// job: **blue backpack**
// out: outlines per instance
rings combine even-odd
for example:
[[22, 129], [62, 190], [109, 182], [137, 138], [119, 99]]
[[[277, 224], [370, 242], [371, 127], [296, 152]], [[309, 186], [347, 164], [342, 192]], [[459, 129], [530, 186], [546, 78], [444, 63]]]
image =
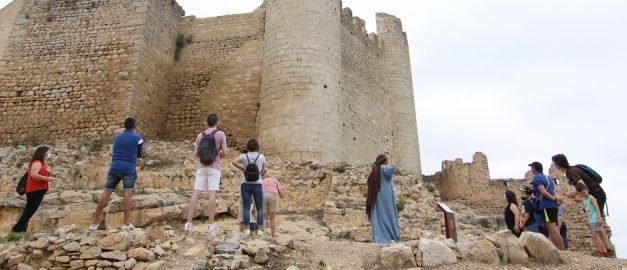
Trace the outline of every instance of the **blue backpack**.
[[585, 172], [587, 174], [595, 181], [600, 184], [602, 181], [603, 180], [601, 176], [595, 171], [591, 168], [585, 165], [581, 164], [574, 165], [579, 168]]

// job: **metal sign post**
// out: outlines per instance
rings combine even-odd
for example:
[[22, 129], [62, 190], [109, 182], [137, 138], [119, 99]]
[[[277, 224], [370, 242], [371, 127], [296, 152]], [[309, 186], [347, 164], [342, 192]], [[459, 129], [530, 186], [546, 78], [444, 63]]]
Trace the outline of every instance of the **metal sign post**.
[[441, 202], [437, 202], [437, 207], [443, 212], [445, 220], [445, 224], [446, 238], [452, 238], [456, 243], [457, 241], [456, 225], [455, 220], [455, 213], [447, 206]]

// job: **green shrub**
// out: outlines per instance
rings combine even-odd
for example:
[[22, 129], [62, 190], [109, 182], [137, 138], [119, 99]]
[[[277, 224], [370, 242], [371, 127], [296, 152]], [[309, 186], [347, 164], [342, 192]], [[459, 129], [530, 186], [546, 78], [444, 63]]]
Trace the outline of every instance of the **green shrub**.
[[191, 44], [193, 40], [192, 35], [190, 34], [186, 36], [185, 34], [178, 34], [175, 43], [175, 53], [174, 58], [177, 62], [180, 58], [180, 54], [182, 50], [187, 44]]
[[12, 140], [11, 143], [11, 144], [13, 148], [17, 148], [19, 146], [23, 144], [21, 140], [18, 138], [16, 138]]
[[214, 270], [215, 267], [212, 262], [208, 261], [206, 261], [205, 266], [204, 264], [203, 270]]
[[405, 199], [401, 198], [397, 204], [397, 211], [399, 212], [403, 211], [405, 206], [407, 202], [406, 203]]
[[31, 233], [25, 232], [11, 232], [6, 236], [2, 238], [0, 238], [0, 243], [11, 242], [17, 241], [23, 238], [28, 236]]
[[341, 209], [345, 208], [344, 207], [344, 206], [343, 204], [339, 202], [335, 202], [335, 204], [336, 208]]
[[431, 193], [435, 192], [436, 188], [430, 183], [426, 185], [428, 186], [426, 187], [429, 192]]
[[34, 146], [38, 146], [42, 144], [42, 142], [41, 133], [36, 132], [35, 130], [30, 130], [26, 137], [26, 141], [27, 141], [29, 145]]
[[333, 171], [338, 173], [342, 173], [346, 172], [348, 165], [347, 163], [343, 162], [334, 167]]

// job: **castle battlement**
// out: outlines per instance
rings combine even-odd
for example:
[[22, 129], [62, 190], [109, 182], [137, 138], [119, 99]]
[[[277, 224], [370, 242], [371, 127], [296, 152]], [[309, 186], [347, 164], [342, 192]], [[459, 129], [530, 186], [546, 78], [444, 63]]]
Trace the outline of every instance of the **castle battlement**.
[[353, 16], [351, 8], [345, 7], [342, 11], [341, 21], [343, 26], [348, 28], [351, 35], [358, 37], [367, 44], [367, 46], [375, 48], [380, 49], [380, 45], [378, 41], [377, 35], [374, 33], [368, 33], [366, 28], [365, 21], [359, 17]]
[[317, 159], [325, 163], [345, 161], [352, 163], [370, 162], [376, 155], [386, 151], [395, 153], [401, 167], [420, 173], [418, 141], [407, 39], [399, 18], [385, 14], [377, 14], [377, 33], [367, 33], [364, 20], [354, 16], [349, 8], [342, 8], [341, 0], [264, 0], [260, 7], [248, 13], [206, 18], [184, 17], [185, 11], [173, 0], [137, 1], [126, 0], [78, 1], [54, 1], [16, 0], [0, 12], [0, 116], [0, 144], [7, 144], [34, 136], [44, 136], [48, 139], [79, 140], [110, 137], [128, 114], [138, 117], [138, 130], [148, 139], [191, 140], [205, 125], [206, 115], [217, 112], [232, 147], [241, 148], [249, 138], [259, 138], [263, 153], [289, 158]]

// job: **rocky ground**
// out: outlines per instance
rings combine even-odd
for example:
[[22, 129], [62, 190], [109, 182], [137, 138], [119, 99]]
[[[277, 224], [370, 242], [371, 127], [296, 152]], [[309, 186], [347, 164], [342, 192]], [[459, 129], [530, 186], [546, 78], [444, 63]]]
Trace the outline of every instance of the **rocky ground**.
[[[278, 238], [260, 237], [241, 237], [234, 217], [237, 212], [239, 175], [228, 163], [235, 155], [229, 157], [223, 168], [223, 179], [218, 200], [218, 236], [211, 240], [206, 233], [206, 200], [197, 205], [193, 231], [187, 235], [181, 230], [186, 214], [194, 172], [194, 163], [189, 145], [185, 143], [148, 142], [149, 156], [138, 164], [139, 180], [132, 208], [132, 222], [139, 228], [127, 233], [117, 230], [121, 224], [121, 197], [114, 195], [105, 211], [100, 232], [86, 231], [101, 192], [100, 186], [108, 165], [108, 145], [97, 142], [54, 145], [51, 163], [57, 175], [64, 180], [53, 187], [29, 225], [33, 232], [20, 241], [0, 243], [0, 269], [298, 269], [400, 269], [420, 267], [430, 269], [620, 269], [627, 267], [626, 260], [591, 257], [588, 251], [559, 252], [541, 235], [527, 234], [519, 239], [502, 229], [503, 223], [499, 216], [481, 216], [461, 202], [446, 202], [457, 214], [458, 243], [443, 237], [443, 218], [437, 211], [438, 191], [417, 177], [401, 171], [394, 179], [403, 243], [380, 245], [370, 243], [370, 228], [364, 214], [365, 177], [369, 168], [367, 164], [350, 165], [339, 163], [324, 166], [313, 160], [286, 160], [270, 157], [270, 173], [282, 181], [289, 195], [282, 202], [278, 220], [279, 225]], [[15, 180], [25, 170], [25, 157], [33, 150], [27, 147], [0, 147], [0, 237], [5, 235], [25, 204], [23, 196], [17, 196], [13, 191]]]
[[383, 245], [359, 242], [349, 239], [339, 239], [329, 235], [329, 229], [321, 224], [320, 220], [309, 215], [287, 214], [279, 217], [279, 234], [277, 238], [250, 236], [245, 238], [239, 234], [237, 223], [231, 218], [222, 218], [218, 221], [219, 235], [212, 240], [205, 232], [206, 221], [196, 220], [191, 233], [187, 234], [180, 230], [182, 224], [141, 227], [127, 233], [113, 228], [106, 231], [90, 232], [82, 228], [70, 225], [51, 232], [47, 231], [34, 233], [19, 241], [0, 244], [0, 269], [169, 269], [402, 269], [420, 267], [427, 269], [622, 269], [627, 267], [627, 261], [618, 259], [598, 258], [579, 252], [559, 252], [542, 236], [529, 235], [522, 241], [505, 232], [484, 235], [481, 239], [475, 242], [454, 243], [441, 237], [409, 241], [397, 244]]

